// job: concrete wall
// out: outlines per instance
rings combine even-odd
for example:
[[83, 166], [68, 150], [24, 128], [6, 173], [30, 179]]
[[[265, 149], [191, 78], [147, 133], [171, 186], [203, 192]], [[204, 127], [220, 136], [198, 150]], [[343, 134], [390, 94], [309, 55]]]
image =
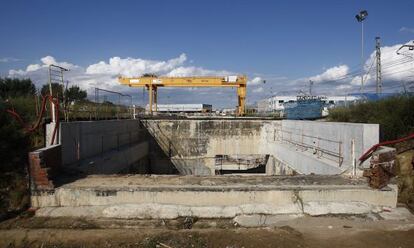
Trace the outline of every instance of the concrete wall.
[[54, 146], [45, 147], [29, 153], [29, 164], [30, 186], [30, 190], [49, 190], [53, 189], [55, 185], [53, 181], [54, 177], [58, 174], [61, 168], [62, 163], [61, 158], [61, 145], [52, 145]]
[[[65, 172], [74, 171], [80, 176], [82, 174], [113, 174], [128, 171], [133, 166], [139, 164], [141, 160], [147, 164], [147, 157], [149, 153], [149, 136], [147, 131], [138, 120], [108, 120], [106, 121], [93, 121], [65, 122], [61, 123], [59, 133], [59, 138], [61, 146], [62, 168]], [[50, 137], [54, 127], [52, 123], [47, 126], [47, 132], [46, 140]], [[148, 172], [147, 168], [143, 169], [139, 168], [134, 171], [143, 171]]]
[[[142, 159], [146, 160], [145, 159], [148, 154], [149, 148], [148, 142], [142, 142], [130, 145], [121, 149], [115, 149], [107, 152], [101, 155], [96, 156], [87, 158], [75, 163], [65, 166], [66, 169], [72, 169], [81, 172], [86, 175], [99, 174], [114, 174], [128, 172], [130, 167]], [[147, 170], [143, 170], [139, 168], [136, 168], [140, 171], [147, 173]], [[144, 167], [145, 165], [141, 165]]]
[[[319, 146], [320, 149], [328, 151], [331, 153], [337, 154], [342, 158], [342, 162], [344, 165], [348, 165], [352, 162], [351, 145], [351, 141], [354, 140], [355, 148], [355, 157], [358, 158], [373, 145], [379, 143], [379, 124], [373, 124], [348, 123], [328, 122], [301, 121], [283, 120], [281, 130], [279, 130], [280, 137], [285, 136], [283, 140], [288, 140], [291, 138], [297, 143], [302, 143], [306, 145], [314, 145]], [[337, 162], [335, 155], [323, 154], [327, 158]]]
[[[152, 169], [150, 173], [172, 174], [176, 168], [180, 174], [191, 175], [215, 175], [215, 155], [271, 155], [288, 167], [302, 174], [338, 174], [348, 171], [352, 164], [351, 141], [354, 141], [356, 159], [371, 146], [379, 142], [379, 126], [375, 124], [362, 124], [285, 120], [213, 119], [184, 119], [164, 120], [117, 120], [61, 123], [60, 138], [62, 149], [62, 162], [64, 166], [78, 165], [91, 173], [88, 168], [91, 161], [95, 171], [100, 169], [98, 163], [109, 173], [115, 172], [116, 166], [126, 166], [130, 161], [149, 155]], [[133, 146], [140, 143], [146, 143], [136, 147], [136, 154], [131, 150]], [[266, 171], [275, 173], [279, 170], [269, 169]]]
[[[122, 147], [145, 141], [146, 141], [146, 131], [143, 129], [138, 120], [109, 120], [107, 121], [91, 121], [69, 122], [62, 122], [60, 128], [60, 143], [62, 146], [62, 161], [63, 165], [69, 165], [110, 151], [114, 149], [121, 149]], [[54, 127], [48, 124], [47, 129], [50, 130]]]
[[164, 152], [170, 155], [175, 165], [181, 174], [190, 174], [203, 175], [214, 174], [215, 155], [240, 155], [267, 154], [273, 156], [298, 172], [305, 174], [339, 174], [349, 170], [352, 165], [351, 143], [353, 139], [355, 148], [354, 158], [358, 158], [366, 149], [379, 142], [379, 124], [363, 124], [305, 121], [279, 120], [244, 120], [143, 120], [143, 124], [158, 143]]
[[164, 153], [169, 155], [173, 163], [181, 174], [210, 175], [214, 175], [215, 167], [215, 155], [245, 155], [260, 154], [261, 134], [264, 121], [260, 120], [142, 120], [143, 124], [154, 138], [157, 142]]
[[[66, 171], [72, 171], [73, 170], [82, 174], [103, 174], [126, 173], [130, 172], [150, 174], [178, 174], [167, 154], [160, 149], [158, 144], [149, 133], [139, 120], [108, 120], [106, 121], [93, 121], [65, 122], [61, 123], [59, 139], [62, 147], [62, 168]], [[54, 127], [52, 124], [47, 125], [46, 139], [50, 138], [52, 132]]]

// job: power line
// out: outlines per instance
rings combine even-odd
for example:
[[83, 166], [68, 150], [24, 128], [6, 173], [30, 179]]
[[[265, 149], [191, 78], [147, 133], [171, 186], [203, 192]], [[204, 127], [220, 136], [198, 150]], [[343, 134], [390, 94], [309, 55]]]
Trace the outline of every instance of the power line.
[[397, 73], [401, 73], [405, 72], [410, 71], [414, 72], [412, 69], [408, 69], [406, 70], [398, 71], [387, 73], [382, 74], [385, 75], [392, 75]]
[[382, 69], [391, 68], [397, 66], [398, 66], [412, 62], [413, 62], [413, 61], [409, 59], [409, 60], [398, 62], [400, 63], [389, 64], [385, 64], [388, 66], [383, 66]]

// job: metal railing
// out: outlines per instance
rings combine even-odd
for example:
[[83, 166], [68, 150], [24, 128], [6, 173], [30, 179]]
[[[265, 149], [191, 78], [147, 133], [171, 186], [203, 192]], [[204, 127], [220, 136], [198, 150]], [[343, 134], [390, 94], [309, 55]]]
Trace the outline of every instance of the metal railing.
[[[344, 160], [343, 151], [343, 146], [342, 141], [339, 141], [321, 137], [319, 136], [308, 135], [303, 133], [303, 130], [297, 129], [292, 128], [291, 131], [281, 129], [279, 130], [275, 130], [275, 133], [280, 132], [280, 140], [283, 142], [289, 143], [298, 147], [301, 148], [301, 151], [307, 151], [311, 150], [313, 154], [320, 158], [325, 158], [332, 161], [337, 162], [340, 168]], [[332, 147], [335, 149], [330, 149], [327, 147]], [[275, 137], [276, 140], [276, 134]]]

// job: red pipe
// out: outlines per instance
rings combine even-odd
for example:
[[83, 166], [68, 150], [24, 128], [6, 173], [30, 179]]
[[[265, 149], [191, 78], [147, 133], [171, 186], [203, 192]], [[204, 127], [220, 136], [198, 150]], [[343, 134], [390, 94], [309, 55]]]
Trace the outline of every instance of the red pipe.
[[411, 134], [407, 136], [396, 140], [386, 141], [379, 143], [373, 146], [362, 155], [359, 159], [362, 163], [364, 161], [380, 146], [388, 145], [402, 142], [407, 140], [412, 139], [414, 138], [414, 133]]
[[49, 95], [47, 95], [43, 97], [41, 111], [36, 122], [34, 126], [30, 127], [26, 126], [23, 120], [19, 114], [13, 110], [7, 109], [6, 112], [8, 113], [22, 125], [27, 133], [33, 132], [34, 131], [39, 128], [39, 127], [41, 123], [41, 119], [45, 111], [46, 107], [47, 100], [53, 104], [57, 105], [56, 106], [55, 108], [56, 124], [54, 128], [53, 135], [52, 134], [51, 146], [54, 142], [57, 131], [57, 127], [59, 126], [59, 104], [58, 100]]

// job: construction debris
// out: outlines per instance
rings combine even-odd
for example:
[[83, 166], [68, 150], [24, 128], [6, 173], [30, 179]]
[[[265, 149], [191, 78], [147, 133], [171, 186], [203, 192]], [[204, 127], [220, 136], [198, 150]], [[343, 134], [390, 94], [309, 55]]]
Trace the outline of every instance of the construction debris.
[[378, 189], [385, 187], [389, 183], [390, 179], [396, 175], [395, 171], [396, 149], [389, 147], [381, 146], [373, 153], [370, 162], [370, 168], [364, 171], [363, 176], [369, 178], [369, 183], [370, 187]]

